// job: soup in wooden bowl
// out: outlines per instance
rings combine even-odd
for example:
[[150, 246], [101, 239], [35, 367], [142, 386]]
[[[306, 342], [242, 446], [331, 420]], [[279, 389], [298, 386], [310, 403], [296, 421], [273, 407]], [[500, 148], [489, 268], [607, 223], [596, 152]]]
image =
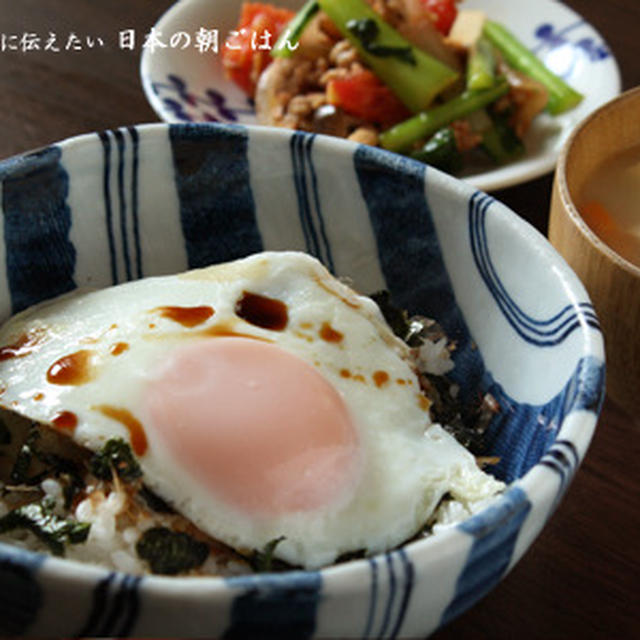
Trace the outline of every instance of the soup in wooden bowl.
[[549, 239], [583, 280], [600, 318], [604, 332], [607, 358], [607, 390], [610, 397], [633, 415], [637, 415], [640, 408], [640, 86], [627, 92], [605, 105], [581, 123], [566, 143], [556, 169], [549, 225]]

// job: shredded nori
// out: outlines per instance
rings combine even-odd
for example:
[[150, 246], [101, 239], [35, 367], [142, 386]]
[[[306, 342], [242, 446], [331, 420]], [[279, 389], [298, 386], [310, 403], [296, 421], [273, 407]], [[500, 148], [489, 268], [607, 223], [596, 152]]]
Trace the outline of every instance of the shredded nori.
[[[432, 401], [431, 412], [432, 417], [454, 436], [459, 442], [473, 454], [477, 456], [485, 454], [484, 434], [491, 420], [500, 409], [490, 394], [478, 396], [477, 401], [464, 405], [454, 394], [455, 384], [444, 375], [434, 375], [421, 372], [420, 379], [424, 393]], [[409, 317], [407, 313], [395, 306], [388, 291], [384, 290], [370, 296], [379, 307], [385, 319], [395, 334], [411, 347], [418, 347], [427, 340], [436, 342], [447, 335], [435, 320], [421, 316]]]
[[120, 479], [125, 482], [130, 482], [142, 477], [142, 472], [139, 465], [128, 444], [123, 439], [110, 439], [106, 443], [93, 457], [90, 462], [90, 472], [99, 479], [107, 481], [112, 480], [114, 471]]
[[10, 474], [10, 481], [14, 484], [18, 485], [23, 484], [33, 484], [28, 477], [31, 464], [34, 457], [35, 444], [40, 437], [40, 433], [36, 423], [32, 423], [28, 435], [17, 456]]
[[23, 505], [11, 511], [0, 519], [0, 533], [6, 532], [17, 529], [26, 529], [32, 532], [47, 545], [54, 555], [63, 556], [65, 549], [65, 544], [74, 544], [84, 542], [87, 538], [90, 528], [90, 523], [84, 523], [71, 520], [66, 520], [54, 514], [54, 502], [46, 498], [41, 501]]
[[12, 439], [10, 430], [2, 419], [0, 419], [0, 445], [5, 445], [10, 444]]
[[392, 303], [390, 293], [386, 289], [372, 294], [370, 297], [379, 307], [387, 323], [395, 335], [405, 341], [410, 329], [410, 321], [407, 313], [396, 306]]
[[[77, 494], [86, 487], [83, 479], [84, 471], [80, 464], [71, 459], [43, 450], [38, 444], [42, 434], [38, 423], [32, 423], [25, 441], [15, 458], [9, 479], [13, 486], [36, 486], [49, 477], [53, 477], [59, 480], [62, 486], [65, 498], [65, 508], [69, 508]], [[36, 473], [32, 473], [32, 465], [37, 459], [44, 467]]]
[[63, 487], [64, 503], [65, 508], [69, 509], [77, 495], [86, 487], [83, 477], [83, 471], [80, 465], [72, 460], [60, 456], [55, 454], [46, 454], [37, 449], [36, 454], [38, 459], [49, 467], [47, 471], [43, 472], [39, 481], [43, 480], [48, 476], [53, 476], [59, 480]]
[[195, 540], [192, 536], [185, 533], [174, 532], [164, 527], [155, 527], [146, 531], [137, 543], [136, 548], [139, 557], [148, 562], [151, 570], [154, 574], [174, 575], [186, 572], [202, 565], [209, 555], [210, 549], [206, 543]]

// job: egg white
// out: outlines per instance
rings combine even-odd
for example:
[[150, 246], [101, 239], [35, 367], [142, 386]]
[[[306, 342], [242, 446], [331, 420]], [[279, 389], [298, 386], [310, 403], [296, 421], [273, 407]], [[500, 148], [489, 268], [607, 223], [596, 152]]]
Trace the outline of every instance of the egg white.
[[[359, 295], [331, 276], [320, 263], [305, 254], [293, 252], [265, 252], [234, 262], [176, 275], [145, 279], [94, 292], [76, 292], [19, 313], [0, 329], [0, 345], [19, 344], [24, 335], [33, 339], [18, 355], [0, 361], [1, 406], [48, 425], [63, 411], [73, 413], [79, 421], [71, 436], [81, 445], [97, 451], [110, 437], [131, 438], [124, 425], [95, 409], [105, 405], [124, 409], [142, 424], [149, 446], [139, 460], [146, 484], [207, 533], [241, 551], [263, 548], [271, 539], [285, 536], [274, 552], [276, 557], [310, 569], [332, 563], [340, 554], [363, 549], [370, 553], [389, 549], [405, 541], [421, 528], [446, 492], [466, 504], [497, 493], [503, 485], [479, 469], [473, 457], [444, 430], [431, 422], [406, 345], [392, 334], [374, 302]], [[336, 499], [319, 509], [265, 516], [239, 510], [201, 486], [192, 471], [179, 462], [154, 430], [140, 400], [170, 351], [189, 341], [216, 340], [214, 327], [271, 341], [315, 367], [339, 391], [356, 423], [361, 451], [361, 464], [357, 479]], [[236, 316], [236, 303], [246, 291], [276, 299], [286, 304], [289, 319], [285, 330], [276, 331], [258, 327]], [[82, 384], [68, 385], [50, 384], [46, 373], [59, 358], [82, 349], [91, 351], [91, 377]], [[214, 314], [197, 326], [187, 327], [156, 312], [165, 306], [182, 307], [211, 306]], [[330, 342], [320, 336], [324, 324], [343, 335], [340, 341]], [[373, 373], [384, 371], [389, 381], [376, 383]], [[127, 346], [114, 356], [115, 344]]]

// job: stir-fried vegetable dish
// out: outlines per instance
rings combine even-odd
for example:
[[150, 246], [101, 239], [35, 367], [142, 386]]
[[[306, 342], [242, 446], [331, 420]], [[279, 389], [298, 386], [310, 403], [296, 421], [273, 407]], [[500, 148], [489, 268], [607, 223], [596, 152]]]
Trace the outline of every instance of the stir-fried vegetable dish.
[[[554, 116], [575, 107], [583, 97], [552, 72], [503, 25], [494, 21], [482, 11], [460, 8], [454, 0], [309, 0], [297, 14], [269, 4], [244, 3], [237, 28], [223, 50], [223, 63], [230, 77], [255, 101], [258, 123], [338, 136], [402, 153], [454, 174], [465, 166], [467, 159], [480, 153], [500, 165], [514, 160], [524, 152], [523, 139], [536, 116], [545, 110]], [[255, 46], [256, 34], [268, 30], [274, 39], [269, 49]]]

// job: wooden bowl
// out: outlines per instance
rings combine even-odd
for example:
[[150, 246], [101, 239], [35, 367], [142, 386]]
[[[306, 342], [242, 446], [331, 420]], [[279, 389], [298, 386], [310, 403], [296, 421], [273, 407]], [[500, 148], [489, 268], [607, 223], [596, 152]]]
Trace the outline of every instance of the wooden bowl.
[[604, 334], [607, 359], [607, 394], [632, 415], [637, 415], [640, 410], [640, 268], [624, 259], [602, 241], [590, 228], [581, 216], [573, 202], [595, 170], [608, 160], [629, 149], [640, 145], [640, 86], [606, 104], [582, 122], [566, 142], [559, 158], [555, 174], [549, 222], [549, 239], [583, 281], [598, 314]]

